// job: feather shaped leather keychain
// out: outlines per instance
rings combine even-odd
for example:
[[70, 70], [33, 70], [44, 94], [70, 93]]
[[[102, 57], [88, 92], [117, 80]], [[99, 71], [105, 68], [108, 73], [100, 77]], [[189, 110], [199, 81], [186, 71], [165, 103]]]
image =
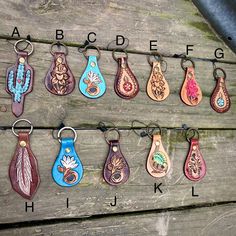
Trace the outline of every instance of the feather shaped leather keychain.
[[[58, 155], [54, 163], [52, 170], [52, 177], [57, 184], [63, 187], [70, 187], [78, 184], [81, 180], [83, 176], [83, 167], [79, 157], [75, 149], [74, 144], [77, 138], [77, 134], [75, 130], [73, 128], [69, 127], [64, 127], [58, 131], [58, 140], [61, 144], [60, 150]], [[73, 131], [74, 135], [74, 139], [73, 137], [68, 137], [62, 138], [61, 136], [61, 132], [65, 130], [69, 130]]]
[[[106, 83], [104, 78], [100, 70], [98, 65], [98, 61], [100, 58], [101, 54], [99, 48], [95, 46], [91, 45], [88, 45], [84, 48], [83, 53], [84, 55], [87, 60], [87, 65], [81, 77], [79, 84], [79, 89], [83, 95], [89, 98], [93, 98], [94, 99], [103, 96], [106, 91]], [[94, 55], [89, 55], [88, 57], [87, 53], [88, 49], [96, 49], [98, 53], [98, 56]]]
[[[180, 95], [183, 102], [187, 105], [191, 106], [195, 106], [199, 104], [201, 102], [202, 98], [202, 92], [195, 78], [195, 65], [193, 61], [189, 58], [182, 58], [181, 62], [181, 66], [182, 68], [185, 72], [185, 78], [183, 83], [182, 86]], [[191, 66], [187, 66], [183, 65], [187, 62], [191, 62]]]
[[[113, 58], [118, 64], [118, 68], [114, 84], [114, 89], [117, 95], [122, 98], [125, 99], [129, 99], [133, 98], [138, 94], [139, 90], [139, 85], [138, 81], [128, 65], [128, 52], [122, 49], [115, 49], [112, 54]], [[125, 56], [120, 57], [116, 57], [115, 53], [116, 55], [117, 50], [121, 51], [125, 53]]]
[[[65, 44], [64, 44], [60, 42], [56, 42], [51, 45], [51, 48], [50, 53], [52, 54], [53, 58], [51, 65], [46, 75], [45, 80], [45, 86], [50, 93], [61, 96], [70, 94], [74, 89], [75, 85], [75, 79], [69, 67], [67, 62], [66, 57], [68, 54], [68, 49]], [[53, 47], [57, 45], [58, 49], [57, 51], [53, 51]], [[62, 46], [65, 50], [65, 52], [59, 50]]]
[[[17, 59], [16, 64], [8, 68], [6, 74], [6, 92], [10, 94], [12, 97], [12, 113], [17, 117], [18, 117], [23, 113], [25, 96], [32, 91], [33, 87], [34, 79], [34, 73], [33, 69], [28, 63], [28, 58], [33, 52], [33, 46], [31, 42], [27, 40], [23, 39], [17, 41], [14, 45], [14, 49], [17, 55]], [[27, 47], [25, 49], [30, 45], [32, 49], [28, 52], [24, 50], [19, 50], [18, 45], [18, 44], [22, 43], [23, 42], [27, 43]]]
[[[226, 77], [226, 75], [225, 71], [221, 68], [215, 68], [213, 72], [213, 75], [216, 81], [216, 85], [211, 96], [210, 102], [211, 106], [216, 112], [221, 113], [227, 112], [230, 108], [231, 104], [230, 98], [227, 90], [225, 81]], [[218, 75], [218, 73], [220, 70], [223, 74], [223, 76]]]
[[205, 176], [206, 172], [206, 164], [201, 153], [199, 145], [199, 134], [198, 130], [191, 128], [189, 128], [186, 132], [186, 138], [187, 140], [190, 144], [189, 151], [186, 158], [184, 166], [184, 173], [187, 178], [192, 181], [198, 181], [202, 179]]
[[[13, 189], [24, 198], [28, 199], [32, 199], [38, 188], [40, 181], [38, 166], [37, 160], [32, 151], [30, 146], [30, 142], [29, 135], [32, 133], [33, 129], [31, 122], [25, 119], [18, 119], [12, 126], [12, 131], [14, 135], [18, 137], [18, 140], [15, 152], [12, 158], [9, 168], [9, 176], [11, 183]], [[16, 134], [15, 129], [16, 124], [23, 121], [30, 124], [31, 128], [29, 132], [21, 131]]]

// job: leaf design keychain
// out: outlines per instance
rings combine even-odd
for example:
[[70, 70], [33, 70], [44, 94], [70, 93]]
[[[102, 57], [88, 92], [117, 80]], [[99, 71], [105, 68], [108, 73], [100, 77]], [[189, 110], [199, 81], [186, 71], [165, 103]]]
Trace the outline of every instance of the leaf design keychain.
[[[79, 157], [75, 149], [74, 144], [77, 138], [77, 134], [76, 132], [73, 128], [69, 127], [64, 127], [58, 131], [58, 140], [61, 144], [60, 150], [58, 155], [54, 163], [52, 170], [52, 176], [55, 182], [59, 185], [65, 187], [70, 187], [78, 184], [81, 180], [83, 176], [83, 167]], [[74, 134], [74, 138], [70, 137], [61, 138], [61, 133], [65, 130], [69, 130], [73, 131]]]
[[[149, 63], [152, 68], [151, 74], [148, 81], [147, 86], [147, 93], [150, 98], [156, 101], [162, 101], [166, 99], [169, 95], [170, 91], [168, 83], [165, 78], [162, 70], [162, 66], [163, 62], [167, 63], [163, 60], [162, 55], [156, 52], [147, 57]], [[157, 60], [155, 61], [151, 61], [151, 56], [152, 56]]]
[[[87, 45], [84, 49], [83, 53], [84, 55], [87, 60], [87, 65], [83, 74], [81, 77], [79, 84], [79, 88], [82, 94], [87, 97], [90, 98], [98, 98], [102, 96], [106, 91], [106, 83], [104, 78], [100, 71], [98, 64], [98, 60], [100, 59], [101, 54], [99, 48], [95, 46], [91, 45]], [[87, 53], [88, 49], [92, 49], [92, 48], [96, 49], [98, 54], [98, 56], [94, 55], [91, 55], [87, 56]]]
[[[187, 105], [191, 106], [195, 106], [199, 104], [201, 102], [202, 98], [202, 92], [195, 78], [195, 65], [193, 61], [189, 58], [182, 58], [181, 62], [181, 66], [182, 68], [185, 72], [185, 78], [183, 83], [182, 86], [180, 95], [183, 102]], [[187, 62], [191, 62], [191, 66], [187, 66], [183, 65]]]
[[[37, 160], [32, 151], [30, 146], [30, 142], [29, 135], [32, 133], [33, 129], [31, 122], [25, 119], [20, 119], [13, 123], [12, 127], [12, 131], [14, 135], [18, 137], [18, 141], [17, 143], [15, 152], [10, 163], [9, 170], [9, 176], [11, 183], [13, 189], [24, 198], [28, 199], [32, 199], [38, 188], [40, 181], [38, 166]], [[25, 132], [21, 131], [16, 134], [15, 129], [16, 124], [23, 121], [27, 122], [31, 127], [29, 132]]]
[[[119, 143], [120, 137], [120, 133], [118, 129], [116, 128], [111, 128], [104, 132], [104, 135], [105, 139], [109, 146], [109, 150], [108, 154], [103, 170], [103, 176], [106, 182], [111, 185], [119, 185], [124, 183], [128, 180], [130, 173], [130, 169], [128, 163], [122, 153], [120, 147], [120, 141]], [[119, 136], [115, 139], [109, 140], [108, 137], [111, 132], [116, 132]]]
[[[68, 54], [68, 49], [65, 44], [64, 44], [60, 42], [56, 42], [51, 45], [51, 48], [50, 53], [51, 53], [53, 57], [51, 65], [46, 75], [45, 80], [45, 86], [50, 93], [61, 96], [70, 94], [74, 89], [75, 85], [75, 79], [69, 67], [67, 62], [66, 57]], [[58, 46], [58, 50], [57, 51], [53, 51], [53, 47], [57, 45]], [[65, 52], [59, 50], [59, 47], [63, 47], [65, 50]]]
[[[138, 94], [139, 90], [139, 86], [138, 81], [128, 65], [128, 52], [122, 49], [115, 49], [112, 54], [113, 58], [118, 64], [118, 68], [114, 84], [114, 89], [117, 95], [122, 98], [125, 99], [129, 99], [133, 98]], [[115, 54], [117, 50], [121, 51], [125, 53], [125, 56], [116, 58]]]
[[[23, 39], [17, 41], [14, 45], [14, 49], [17, 55], [17, 59], [16, 64], [8, 68], [6, 74], [6, 92], [10, 94], [12, 97], [12, 113], [17, 117], [18, 117], [23, 113], [24, 107], [24, 100], [26, 95], [32, 91], [33, 87], [34, 77], [34, 73], [33, 69], [28, 63], [28, 57], [32, 54], [33, 50], [33, 46], [31, 42], [27, 40]], [[23, 42], [27, 43], [27, 47], [23, 50], [19, 50], [18, 48], [18, 44], [22, 43]], [[30, 52], [25, 51], [25, 50], [28, 46], [30, 44], [31, 48]]]
[[206, 172], [206, 165], [202, 155], [200, 151], [199, 142], [199, 134], [198, 130], [191, 128], [186, 131], [186, 138], [187, 140], [190, 144], [189, 151], [186, 158], [184, 166], [184, 171], [185, 175], [189, 180], [194, 181], [198, 181], [202, 179], [205, 176]]
[[[212, 107], [216, 112], [221, 113], [227, 112], [230, 108], [231, 104], [230, 98], [227, 90], [225, 81], [226, 77], [226, 75], [225, 71], [221, 68], [215, 68], [213, 72], [213, 75], [216, 81], [216, 85], [211, 96], [210, 102]], [[217, 72], [220, 71], [223, 73], [223, 76], [219, 76]]]

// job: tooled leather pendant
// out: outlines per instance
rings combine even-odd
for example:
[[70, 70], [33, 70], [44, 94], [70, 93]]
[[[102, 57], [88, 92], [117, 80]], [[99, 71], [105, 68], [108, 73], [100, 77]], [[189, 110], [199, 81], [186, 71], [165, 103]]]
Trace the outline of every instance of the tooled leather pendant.
[[128, 164], [126, 160], [121, 151], [119, 141], [117, 140], [110, 140], [109, 143], [109, 151], [108, 156], [104, 165], [103, 172], [103, 176], [106, 182], [111, 185], [119, 185], [124, 183], [128, 180], [130, 173], [130, 169]]
[[162, 101], [166, 99], [170, 93], [169, 86], [163, 74], [161, 67], [161, 63], [159, 61], [156, 61], [152, 62], [152, 69], [150, 77], [147, 84], [147, 93], [150, 98], [156, 101]]
[[170, 169], [170, 159], [163, 146], [161, 139], [161, 135], [157, 134], [154, 134], [153, 137], [152, 145], [148, 156], [146, 165], [148, 173], [152, 176], [156, 178], [164, 177], [168, 172]]
[[19, 132], [18, 135], [18, 141], [15, 152], [11, 161], [9, 169], [9, 175], [11, 183], [13, 189], [24, 198], [28, 199], [32, 199], [38, 188], [40, 181], [38, 166], [37, 160], [32, 151], [30, 147], [29, 133], [25, 132]]

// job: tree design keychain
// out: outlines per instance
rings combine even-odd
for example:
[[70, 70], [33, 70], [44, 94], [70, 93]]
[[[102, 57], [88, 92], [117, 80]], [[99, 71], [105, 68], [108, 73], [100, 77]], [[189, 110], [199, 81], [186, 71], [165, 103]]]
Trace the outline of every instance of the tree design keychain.
[[[122, 49], [115, 49], [112, 54], [113, 58], [118, 64], [118, 68], [116, 76], [114, 85], [114, 89], [117, 95], [124, 99], [129, 99], [133, 98], [138, 94], [139, 90], [139, 86], [138, 81], [128, 65], [128, 52]], [[120, 57], [116, 57], [115, 55], [117, 51], [117, 50], [121, 51], [125, 53], [125, 56]]]
[[206, 172], [206, 165], [202, 155], [200, 151], [199, 142], [199, 134], [198, 130], [191, 128], [186, 131], [186, 138], [187, 140], [190, 144], [189, 151], [186, 158], [184, 166], [184, 171], [185, 175], [189, 180], [194, 181], [198, 181], [202, 179], [205, 176]]
[[[230, 98], [227, 90], [225, 81], [226, 77], [226, 75], [225, 71], [221, 68], [215, 68], [213, 72], [213, 75], [216, 81], [216, 85], [211, 96], [210, 102], [211, 106], [216, 112], [221, 113], [227, 112], [230, 108], [231, 104]], [[218, 75], [218, 73], [220, 70], [223, 74], [223, 76]]]
[[[40, 181], [38, 166], [37, 160], [32, 151], [30, 146], [30, 142], [29, 135], [32, 133], [33, 129], [31, 122], [25, 119], [20, 119], [13, 123], [12, 127], [12, 131], [15, 136], [19, 138], [16, 147], [15, 152], [12, 158], [9, 168], [9, 176], [11, 183], [13, 189], [24, 198], [28, 199], [32, 199], [38, 188]], [[15, 129], [16, 124], [23, 121], [27, 122], [31, 127], [29, 132], [21, 131], [16, 134]]]
[[[170, 91], [169, 86], [164, 76], [162, 69], [162, 64], [165, 62], [167, 66], [167, 64], [163, 59], [161, 54], [160, 54], [156, 52], [148, 56], [147, 59], [149, 63], [152, 68], [151, 74], [148, 81], [147, 86], [147, 93], [150, 98], [156, 101], [162, 101], [166, 99], [169, 95]], [[151, 61], [151, 56], [152, 56], [157, 60], [155, 61]]]
[[[6, 90], [12, 97], [12, 111], [15, 116], [18, 117], [23, 113], [25, 96], [32, 91], [33, 87], [34, 77], [34, 73], [33, 69], [28, 63], [28, 58], [33, 52], [33, 46], [31, 42], [27, 40], [23, 39], [17, 41], [14, 45], [14, 49], [17, 55], [17, 59], [16, 64], [8, 68], [6, 74]], [[27, 43], [27, 47], [23, 50], [19, 50], [18, 45], [23, 42]], [[29, 45], [31, 46], [31, 50], [28, 52], [24, 50], [28, 47], [28, 46]]]
[[[51, 53], [53, 57], [51, 65], [46, 75], [45, 80], [45, 85], [48, 91], [53, 94], [61, 96], [70, 94], [74, 89], [75, 85], [75, 79], [69, 67], [67, 62], [66, 57], [68, 54], [68, 49], [65, 44], [64, 44], [60, 42], [56, 42], [51, 45], [51, 48], [50, 53]], [[53, 51], [53, 50], [54, 45], [58, 47], [58, 51]], [[65, 52], [59, 50], [62, 46], [65, 50]]]
[[[181, 62], [181, 66], [182, 68], [185, 72], [185, 78], [183, 83], [182, 86], [180, 95], [183, 102], [187, 105], [191, 106], [195, 106], [199, 104], [201, 102], [202, 98], [202, 92], [195, 78], [195, 65], [193, 61], [189, 58], [182, 58]], [[183, 65], [187, 62], [191, 62], [191, 66], [187, 66]]]
[[[100, 59], [101, 54], [99, 48], [95, 46], [91, 45], [87, 45], [84, 49], [83, 53], [84, 55], [87, 60], [87, 65], [83, 74], [81, 77], [79, 84], [79, 89], [83, 95], [89, 98], [98, 98], [102, 96], [106, 91], [106, 83], [104, 78], [100, 71], [98, 64], [98, 60]], [[88, 57], [87, 53], [88, 49], [92, 49], [92, 48], [96, 49], [98, 53], [98, 56], [94, 55], [89, 55]]]
[[[58, 155], [54, 163], [52, 170], [52, 176], [55, 182], [59, 185], [65, 187], [70, 187], [78, 184], [81, 180], [83, 176], [83, 167], [79, 157], [75, 149], [74, 144], [77, 138], [77, 134], [75, 130], [73, 128], [69, 127], [64, 127], [58, 131], [58, 140], [61, 144], [60, 150]], [[63, 138], [62, 139], [61, 134], [63, 130], [69, 130], [73, 131], [74, 135], [74, 137], [67, 137]]]

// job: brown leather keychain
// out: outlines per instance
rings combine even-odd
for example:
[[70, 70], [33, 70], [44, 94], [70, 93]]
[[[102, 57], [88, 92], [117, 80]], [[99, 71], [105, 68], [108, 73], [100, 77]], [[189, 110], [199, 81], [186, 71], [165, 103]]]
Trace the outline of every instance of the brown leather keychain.
[[[150, 98], [156, 101], [162, 101], [166, 99], [169, 95], [170, 91], [168, 83], [165, 78], [163, 72], [164, 72], [162, 69], [162, 64], [165, 62], [167, 68], [167, 63], [164, 61], [161, 54], [157, 52], [147, 56], [147, 59], [151, 67], [152, 67], [151, 74], [147, 83], [147, 93]], [[155, 61], [151, 61], [151, 57], [153, 56], [156, 60]]]
[[[227, 90], [225, 81], [226, 77], [226, 75], [225, 71], [221, 68], [215, 68], [213, 72], [213, 75], [216, 81], [216, 85], [212, 93], [210, 101], [211, 106], [216, 112], [221, 113], [227, 112], [230, 108], [231, 104], [230, 98]], [[221, 77], [218, 73], [220, 70], [223, 74]]]
[[[195, 75], [195, 65], [193, 61], [189, 58], [182, 58], [181, 61], [181, 66], [182, 68], [185, 72], [185, 78], [183, 83], [182, 86], [180, 95], [183, 102], [187, 105], [191, 106], [195, 106], [199, 104], [201, 102], [202, 98], [202, 92], [196, 80]], [[192, 64], [189, 66], [185, 66], [186, 62], [190, 62]]]
[[[133, 98], [138, 94], [139, 90], [139, 85], [138, 81], [128, 65], [128, 54], [126, 50], [120, 49], [115, 49], [112, 54], [113, 58], [118, 64], [118, 68], [114, 84], [114, 89], [117, 95], [124, 99], [129, 99]], [[116, 57], [116, 55], [115, 55], [118, 50], [124, 52], [125, 56], [120, 57]]]
[[[30, 142], [29, 135], [32, 133], [33, 129], [31, 122], [25, 119], [20, 119], [13, 123], [12, 127], [12, 131], [14, 135], [18, 137], [18, 141], [16, 147], [16, 149], [11, 161], [9, 168], [9, 175], [11, 183], [13, 189], [24, 198], [28, 199], [32, 199], [38, 188], [40, 181], [38, 166], [37, 160], [32, 151], [30, 146]], [[30, 124], [31, 128], [29, 132], [21, 131], [16, 134], [15, 129], [16, 124], [23, 121]]]
[[[75, 79], [71, 71], [67, 62], [66, 57], [68, 54], [68, 49], [66, 45], [60, 42], [56, 42], [51, 45], [51, 48], [50, 53], [51, 53], [53, 57], [51, 65], [46, 75], [45, 80], [45, 85], [48, 91], [53, 94], [61, 96], [70, 94], [74, 89], [75, 87]], [[58, 47], [58, 51], [53, 51], [53, 50], [54, 45]], [[59, 49], [59, 48], [63, 47], [65, 51], [59, 50]]]

